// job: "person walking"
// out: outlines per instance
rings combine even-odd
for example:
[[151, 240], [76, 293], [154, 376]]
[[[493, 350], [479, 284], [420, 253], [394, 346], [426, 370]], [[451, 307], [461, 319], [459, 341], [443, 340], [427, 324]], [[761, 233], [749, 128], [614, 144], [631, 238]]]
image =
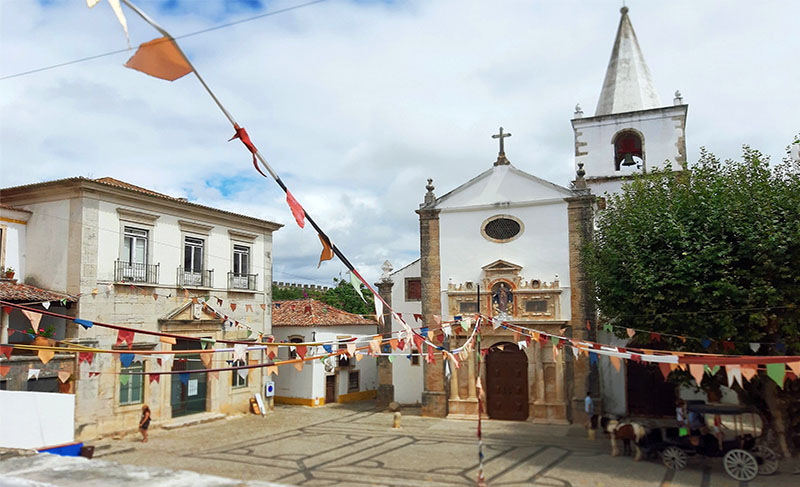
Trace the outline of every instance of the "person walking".
[[594, 404], [589, 391], [587, 391], [585, 399], [585, 412], [587, 416], [587, 421], [586, 425], [589, 439], [595, 439], [595, 432], [597, 425], [596, 421], [596, 417], [594, 413]]
[[148, 431], [149, 425], [151, 421], [151, 415], [149, 407], [147, 405], [143, 405], [142, 410], [142, 414], [139, 425], [139, 431], [143, 437], [142, 442], [147, 442], [148, 436]]

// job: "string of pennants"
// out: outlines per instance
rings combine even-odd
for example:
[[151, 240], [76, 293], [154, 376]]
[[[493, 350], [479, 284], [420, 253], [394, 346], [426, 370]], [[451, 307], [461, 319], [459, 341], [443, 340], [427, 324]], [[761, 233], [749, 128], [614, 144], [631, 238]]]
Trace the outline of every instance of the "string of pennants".
[[[432, 330], [421, 326], [408, 342], [403, 330], [386, 334], [327, 341], [302, 343], [288, 343], [268, 342], [263, 344], [226, 340], [218, 341], [232, 344], [233, 348], [214, 348], [215, 340], [138, 330], [102, 323], [97, 323], [48, 312], [46, 314], [72, 320], [86, 328], [96, 325], [117, 329], [116, 347], [126, 346], [131, 349], [135, 333], [158, 335], [161, 342], [173, 344], [177, 338], [199, 341], [201, 348], [197, 350], [124, 352], [119, 350], [101, 350], [65, 343], [66, 347], [21, 345], [0, 345], [0, 354], [10, 357], [13, 347], [37, 350], [43, 363], [47, 363], [56, 351], [77, 352], [80, 361], [91, 365], [94, 352], [117, 354], [124, 367], [138, 358], [154, 355], [163, 360], [168, 356], [199, 353], [206, 369], [199, 369], [195, 372], [214, 372], [262, 367], [268, 367], [268, 374], [278, 370], [269, 368], [290, 363], [301, 369], [304, 361], [342, 355], [355, 356], [358, 361], [365, 355], [394, 357], [403, 355], [411, 357], [413, 345], [428, 363], [435, 364], [435, 352], [440, 350], [449, 360], [445, 361], [445, 375], [450, 376], [450, 360], [457, 367], [474, 350], [481, 322], [491, 323], [493, 329], [502, 328], [512, 331], [514, 343], [522, 349], [535, 342], [541, 346], [551, 344], [554, 357], [565, 347], [571, 348], [576, 360], [580, 354], [588, 355], [591, 364], [596, 364], [600, 356], [606, 356], [618, 372], [622, 359], [657, 364], [665, 377], [675, 369], [688, 370], [699, 384], [705, 374], [715, 375], [724, 366], [728, 375], [728, 383], [732, 386], [734, 381], [742, 385], [742, 379], [751, 380], [762, 365], [768, 376], [782, 387], [786, 378], [800, 376], [800, 356], [741, 356], [642, 349], [637, 347], [617, 347], [584, 340], [579, 340], [507, 323], [499, 319], [477, 315], [465, 318], [458, 316]], [[247, 351], [265, 350], [270, 362], [210, 369], [212, 353], [233, 353], [233, 361], [244, 360]], [[422, 343], [430, 343], [426, 338], [431, 337], [443, 343], [445, 336], [452, 336], [454, 325], [461, 327], [464, 332], [471, 330], [464, 344], [451, 350], [439, 345], [427, 346], [427, 353], [423, 353]], [[279, 347], [290, 347], [301, 358], [274, 363]], [[23, 311], [31, 311], [19, 305], [0, 302], [3, 306], [10, 305]], [[313, 347], [322, 348], [318, 355], [308, 354]], [[481, 349], [478, 345], [481, 357], [495, 347]], [[393, 353], [407, 349], [409, 353]], [[158, 374], [181, 372], [163, 371]], [[785, 373], [787, 365], [792, 374]], [[357, 345], [366, 342], [366, 347]]]

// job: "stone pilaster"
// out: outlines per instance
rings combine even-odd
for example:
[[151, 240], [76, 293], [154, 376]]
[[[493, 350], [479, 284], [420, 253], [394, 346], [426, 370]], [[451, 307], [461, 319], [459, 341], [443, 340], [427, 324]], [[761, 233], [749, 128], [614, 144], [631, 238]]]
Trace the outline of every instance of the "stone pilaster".
[[[569, 251], [571, 299], [571, 328], [572, 336], [577, 339], [596, 340], [596, 312], [582, 260], [581, 251], [583, 244], [593, 238], [593, 207], [595, 198], [586, 187], [582, 165], [579, 164], [578, 176], [573, 184], [575, 196], [565, 199], [568, 203]], [[583, 405], [586, 392], [590, 390], [593, 396], [600, 396], [599, 374], [596, 367], [590, 368], [588, 356], [580, 355], [578, 359], [572, 362], [570, 388], [567, 392], [571, 398], [572, 412], [570, 420], [574, 423], [580, 423], [586, 420]]]
[[[380, 409], [387, 408], [394, 399], [393, 372], [392, 365], [387, 356], [377, 356], [378, 380], [378, 385], [376, 401], [376, 407]], [[382, 279], [375, 284], [380, 295], [389, 307], [384, 307], [383, 322], [378, 324], [378, 334], [381, 334], [384, 338], [389, 337], [392, 331], [392, 319], [390, 308], [392, 304], [391, 297], [393, 283], [387, 272], [387, 277]]]
[[[433, 187], [429, 179], [425, 201], [418, 211], [420, 225], [420, 257], [422, 292], [422, 299], [421, 303], [423, 318], [426, 326], [432, 329], [438, 326], [432, 315], [441, 315], [440, 243], [439, 226], [439, 216], [440, 210], [435, 209], [435, 199], [433, 195]], [[444, 358], [440, 352], [435, 354], [436, 364], [423, 363], [424, 371], [424, 386], [422, 396], [422, 415], [432, 417], [447, 417], [447, 396], [445, 391]]]

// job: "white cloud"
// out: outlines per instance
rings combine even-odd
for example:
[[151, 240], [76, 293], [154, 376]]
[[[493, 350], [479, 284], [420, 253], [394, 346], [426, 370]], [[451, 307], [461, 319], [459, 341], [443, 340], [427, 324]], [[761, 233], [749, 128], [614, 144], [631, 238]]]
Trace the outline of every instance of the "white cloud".
[[[514, 134], [507, 142], [507, 155], [517, 167], [565, 186], [572, 177], [572, 133], [569, 122], [575, 103], [580, 101], [587, 115], [593, 113], [619, 18], [618, 2], [410, 1], [386, 4], [333, 1], [179, 40], [196, 66], [306, 208], [365, 275], [374, 281], [385, 258], [398, 268], [416, 257], [418, 245], [416, 209], [423, 196], [425, 180], [431, 176], [440, 195], [489, 167], [496, 155], [496, 142], [488, 137], [501, 125]], [[111, 176], [176, 196], [187, 195], [198, 202], [285, 223], [275, 236], [275, 279], [296, 280], [298, 276], [325, 283], [343, 267], [335, 260], [315, 269], [320, 248], [313, 230], [296, 228], [278, 187], [252, 171], [249, 155], [239, 141], [227, 142], [233, 131], [198, 82], [190, 76], [170, 84], [121, 67], [131, 53], [124, 53], [0, 82], [0, 185], [8, 186], [77, 175]], [[631, 18], [662, 99], [667, 103], [679, 88], [690, 106], [687, 139], [690, 160], [696, 159], [701, 144], [725, 158], [738, 156], [740, 144], [748, 143], [777, 158], [799, 129], [800, 96], [790, 82], [800, 77], [790, 33], [800, 10], [796, 3], [754, 7], [751, 2], [701, 3], [687, 0], [668, 2], [629, 1]], [[32, 2], [0, 3], [0, 64], [4, 75], [125, 47], [124, 34], [105, 4], [88, 11], [80, 1], [42, 5]], [[175, 9], [159, 9], [160, 3], [139, 3], [176, 36], [249, 15], [245, 10], [233, 14], [220, 2], [194, 2]], [[131, 12], [127, 15], [133, 45], [158, 36]], [[270, 2], [270, 10], [298, 3]], [[224, 179], [222, 186], [206, 183]]]

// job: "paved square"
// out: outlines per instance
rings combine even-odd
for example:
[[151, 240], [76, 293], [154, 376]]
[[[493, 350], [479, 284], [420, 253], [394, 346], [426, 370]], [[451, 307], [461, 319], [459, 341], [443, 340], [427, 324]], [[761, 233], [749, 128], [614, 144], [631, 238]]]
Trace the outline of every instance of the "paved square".
[[[265, 418], [252, 416], [170, 431], [154, 430], [148, 444], [136, 444], [135, 451], [108, 456], [103, 458], [129, 464], [183, 469], [226, 477], [316, 487], [341, 485], [356, 486], [430, 486], [475, 485], [477, 466], [476, 422], [422, 418], [413, 410], [404, 414], [400, 431], [391, 428], [392, 414], [374, 411], [370, 402], [353, 405], [334, 405], [314, 409], [297, 406], [282, 406]], [[608, 440], [600, 434], [595, 442], [584, 438], [579, 427], [546, 426], [515, 422], [487, 421], [484, 425], [485, 471], [488, 483], [491, 487], [543, 486], [652, 487], [796, 486], [800, 480], [786, 465], [775, 475], [740, 484], [724, 472], [720, 459], [692, 459], [687, 469], [679, 472], [668, 470], [657, 460], [635, 462], [629, 457], [610, 457]]]

